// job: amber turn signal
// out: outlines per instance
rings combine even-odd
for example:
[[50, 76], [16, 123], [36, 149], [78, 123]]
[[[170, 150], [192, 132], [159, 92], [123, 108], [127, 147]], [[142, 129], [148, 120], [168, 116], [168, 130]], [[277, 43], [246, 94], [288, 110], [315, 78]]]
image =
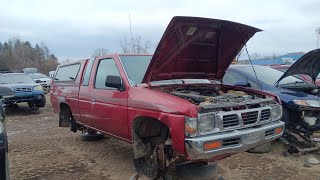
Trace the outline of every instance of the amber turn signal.
[[281, 134], [283, 130], [283, 128], [281, 127], [279, 127], [275, 129], [275, 134]]
[[221, 142], [219, 141], [211, 141], [213, 142], [208, 142], [204, 143], [203, 147], [205, 151], [207, 151], [219, 148], [221, 147]]

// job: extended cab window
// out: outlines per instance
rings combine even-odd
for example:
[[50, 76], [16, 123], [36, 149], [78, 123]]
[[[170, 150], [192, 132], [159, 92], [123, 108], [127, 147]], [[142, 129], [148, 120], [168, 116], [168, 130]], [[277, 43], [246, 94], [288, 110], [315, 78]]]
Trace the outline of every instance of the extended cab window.
[[113, 59], [102, 59], [104, 60], [100, 60], [97, 71], [95, 81], [95, 88], [102, 89], [107, 89], [111, 88], [114, 89], [113, 87], [109, 87], [105, 86], [106, 77], [109, 75], [118, 76], [120, 76], [120, 74], [115, 62]]
[[85, 70], [83, 78], [83, 82], [82, 85], [84, 86], [88, 86], [91, 72], [94, 60], [94, 58], [91, 58], [88, 63]]
[[78, 63], [79, 64], [74, 64], [66, 66], [63, 66], [59, 68], [57, 72], [55, 77], [55, 81], [74, 81], [76, 78], [80, 68], [80, 64]]

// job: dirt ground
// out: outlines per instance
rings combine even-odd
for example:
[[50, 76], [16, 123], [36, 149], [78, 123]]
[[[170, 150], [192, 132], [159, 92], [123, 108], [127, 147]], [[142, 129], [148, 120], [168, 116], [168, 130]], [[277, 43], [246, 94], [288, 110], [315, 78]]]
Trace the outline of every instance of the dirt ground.
[[[57, 179], [78, 179], [83, 180], [122, 179], [126, 180], [135, 172], [132, 161], [133, 153], [129, 144], [113, 138], [109, 138], [96, 142], [85, 142], [80, 140], [79, 133], [73, 133], [67, 128], [58, 128], [58, 116], [52, 112], [48, 97], [47, 106], [36, 112], [31, 112], [27, 106], [22, 104], [17, 107], [12, 107], [7, 109], [7, 127], [9, 143], [9, 154], [11, 179], [15, 180], [24, 179], [52, 180]], [[251, 179], [255, 180], [260, 179], [306, 179], [310, 180], [315, 179], [320, 179], [320, 165], [316, 165], [309, 167], [305, 167], [304, 161], [311, 157], [320, 158], [320, 154], [316, 153], [301, 155], [298, 154], [287, 157], [281, 155], [286, 146], [279, 142], [275, 142], [272, 147], [272, 152], [265, 154], [257, 154], [243, 153], [234, 155], [219, 162], [218, 173], [226, 179]]]

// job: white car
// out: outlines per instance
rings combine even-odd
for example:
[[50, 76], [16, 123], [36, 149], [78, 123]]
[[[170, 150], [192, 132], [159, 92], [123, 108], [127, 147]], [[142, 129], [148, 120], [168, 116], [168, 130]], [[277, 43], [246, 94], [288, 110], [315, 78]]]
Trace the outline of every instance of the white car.
[[32, 77], [32, 78], [36, 83], [40, 83], [42, 85], [43, 89], [43, 90], [45, 93], [49, 92], [51, 84], [51, 78], [50, 78], [45, 75], [41, 73], [29, 73], [28, 75]]

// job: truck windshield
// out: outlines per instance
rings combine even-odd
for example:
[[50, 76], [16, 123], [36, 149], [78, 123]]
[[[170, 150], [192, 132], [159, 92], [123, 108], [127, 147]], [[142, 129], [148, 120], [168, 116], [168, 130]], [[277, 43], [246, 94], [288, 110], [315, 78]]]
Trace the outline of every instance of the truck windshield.
[[[141, 84], [144, 76], [150, 63], [152, 56], [148, 55], [133, 56], [131, 55], [121, 55], [120, 58], [125, 70], [131, 85], [140, 84]], [[153, 84], [172, 84], [191, 83], [210, 83], [212, 82], [206, 79], [171, 79], [173, 80], [169, 80], [155, 81], [150, 83]]]
[[141, 56], [129, 56], [123, 55], [125, 56], [120, 56], [120, 58], [126, 72], [131, 85], [137, 84], [141, 84], [141, 83], [151, 60], [152, 56], [145, 56], [147, 55]]

